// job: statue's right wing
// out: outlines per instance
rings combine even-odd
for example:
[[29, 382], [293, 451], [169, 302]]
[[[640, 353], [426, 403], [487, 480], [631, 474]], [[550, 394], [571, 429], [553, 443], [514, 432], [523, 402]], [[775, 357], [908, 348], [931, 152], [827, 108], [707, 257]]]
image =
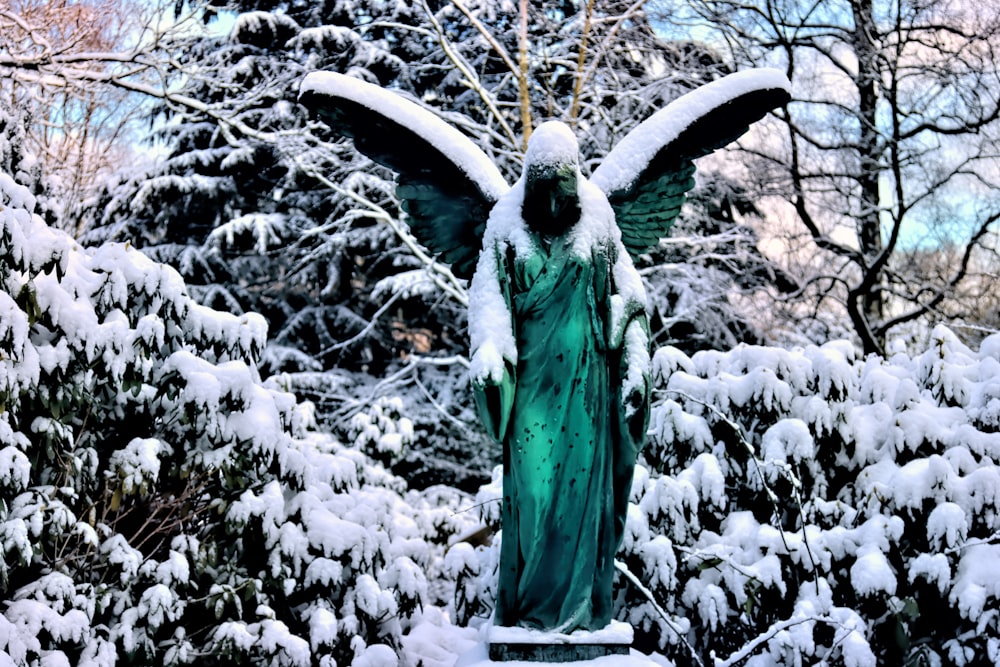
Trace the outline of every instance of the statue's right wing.
[[685, 200], [686, 194], [694, 185], [694, 160], [722, 147], [738, 138], [770, 111], [787, 103], [790, 98], [788, 79], [779, 70], [759, 69], [735, 73], [705, 85], [682, 96], [648, 118], [623, 138], [594, 172], [591, 179], [606, 195], [614, 211], [624, 245], [634, 260], [667, 235]]
[[357, 149], [376, 162], [398, 173], [397, 193], [408, 216], [407, 221], [414, 236], [443, 262], [451, 265], [454, 275], [463, 278], [470, 278], [475, 268], [488, 215], [493, 205], [509, 188], [496, 166], [469, 138], [428, 110], [398, 94], [350, 76], [325, 71], [308, 74], [302, 82], [299, 101], [316, 114], [339, 135], [352, 138]]

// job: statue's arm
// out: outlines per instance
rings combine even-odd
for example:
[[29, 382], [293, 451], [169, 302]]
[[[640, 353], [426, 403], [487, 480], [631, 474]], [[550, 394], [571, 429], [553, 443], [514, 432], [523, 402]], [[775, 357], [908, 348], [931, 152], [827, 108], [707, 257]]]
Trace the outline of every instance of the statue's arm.
[[473, 393], [480, 417], [489, 434], [497, 441], [502, 441], [507, 430], [515, 396], [517, 355], [510, 292], [510, 273], [504, 253], [499, 249], [486, 248], [482, 252], [470, 285], [469, 326], [472, 351], [470, 370]]
[[641, 443], [648, 426], [650, 410], [649, 402], [651, 387], [649, 332], [648, 320], [644, 311], [635, 316], [626, 326], [623, 340], [620, 371], [622, 380], [621, 395], [621, 408], [628, 431], [634, 441]]
[[627, 252], [611, 243], [603, 254], [604, 260], [594, 257], [598, 269], [602, 269], [602, 261], [608, 262], [606, 278], [597, 280], [607, 285], [605, 289], [598, 288], [594, 290], [598, 297], [604, 296], [602, 309], [606, 314], [606, 344], [617, 367], [611, 370], [617, 373], [616, 388], [622, 424], [635, 443], [641, 443], [648, 425], [651, 384], [650, 336], [644, 288]]

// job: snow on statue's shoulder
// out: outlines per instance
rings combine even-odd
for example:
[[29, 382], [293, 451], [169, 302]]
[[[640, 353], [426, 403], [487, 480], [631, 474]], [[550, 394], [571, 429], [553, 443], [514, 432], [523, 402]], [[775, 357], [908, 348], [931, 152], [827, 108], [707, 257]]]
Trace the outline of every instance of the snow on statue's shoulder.
[[702, 86], [680, 97], [642, 122], [616, 145], [604, 161], [593, 173], [591, 181], [608, 194], [630, 187], [662, 148], [677, 138], [682, 132], [707, 113], [743, 95], [760, 90], [773, 89], [789, 91], [790, 85], [784, 73], [776, 69], [762, 68], [735, 73]]
[[462, 133], [428, 110], [394, 92], [352, 77], [335, 72], [319, 71], [307, 74], [301, 85], [300, 94], [312, 92], [348, 99], [399, 123], [435, 147], [475, 182], [485, 194], [495, 200], [508, 191], [509, 187], [497, 168], [481, 149]]

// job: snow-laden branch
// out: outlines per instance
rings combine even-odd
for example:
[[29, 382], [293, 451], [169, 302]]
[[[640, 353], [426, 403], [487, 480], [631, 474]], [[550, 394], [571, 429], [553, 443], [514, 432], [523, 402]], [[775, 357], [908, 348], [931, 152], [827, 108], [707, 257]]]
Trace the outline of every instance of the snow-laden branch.
[[518, 145], [516, 134], [503, 117], [492, 95], [487, 91], [469, 63], [457, 51], [447, 37], [443, 28], [434, 13], [425, 0], [422, 0], [422, 6], [426, 16], [436, 32], [438, 44], [448, 59], [461, 73], [465, 84], [478, 95], [504, 132], [511, 145]]
[[733, 667], [740, 664], [752, 655], [765, 644], [776, 637], [780, 633], [793, 627], [807, 623], [822, 623], [838, 628], [843, 628], [844, 624], [835, 618], [829, 616], [817, 615], [789, 619], [775, 623], [764, 633], [746, 643], [743, 647], [724, 660], [716, 658], [714, 662], [714, 667]]
[[643, 584], [641, 580], [621, 561], [616, 559], [614, 563], [616, 569], [646, 598], [658, 615], [677, 637], [679, 641], [685, 645], [694, 663], [700, 667], [704, 667], [704, 664], [694, 647], [687, 641], [686, 634], [668, 614], [656, 600], [651, 590]]
[[[50, 71], [47, 58], [36, 61], [16, 59], [0, 60], [0, 71], [7, 70], [9, 75], [24, 83], [34, 83], [42, 86], [62, 88], [88, 83], [106, 84], [122, 90], [161, 100], [173, 106], [199, 113], [217, 122], [227, 141], [232, 145], [242, 145], [233, 132], [265, 142], [273, 143], [276, 139], [276, 133], [263, 131], [249, 125], [239, 118], [237, 113], [223, 110], [218, 107], [189, 96], [170, 91], [165, 88], [134, 80], [138, 76], [150, 70], [160, 71], [161, 65], [140, 64], [140, 69], [123, 72], [103, 71], [94, 68], [60, 67]], [[98, 62], [137, 62], [134, 57], [117, 54], [104, 54], [104, 58]]]
[[439, 288], [464, 307], [468, 307], [468, 294], [462, 282], [445, 266], [429, 255], [426, 251], [405, 227], [382, 207], [350, 190], [343, 188], [319, 172], [313, 165], [309, 164], [299, 156], [292, 159], [301, 171], [326, 187], [363, 207], [369, 217], [385, 223], [396, 235], [413, 255], [425, 266], [428, 276]]

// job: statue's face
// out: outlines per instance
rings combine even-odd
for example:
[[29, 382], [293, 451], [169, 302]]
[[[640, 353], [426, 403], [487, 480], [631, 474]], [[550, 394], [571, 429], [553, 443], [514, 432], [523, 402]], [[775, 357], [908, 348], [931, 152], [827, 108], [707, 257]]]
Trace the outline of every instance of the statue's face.
[[522, 215], [528, 227], [537, 233], [549, 236], [562, 235], [580, 219], [580, 206], [578, 194], [578, 145], [571, 131], [564, 123], [548, 122], [540, 126], [531, 136], [525, 158], [525, 193], [522, 208]]
[[528, 168], [525, 181], [525, 195], [522, 207], [522, 215], [529, 228], [538, 233], [549, 236], [562, 235], [580, 219], [580, 206], [577, 191], [577, 170], [575, 165], [543, 165]]

